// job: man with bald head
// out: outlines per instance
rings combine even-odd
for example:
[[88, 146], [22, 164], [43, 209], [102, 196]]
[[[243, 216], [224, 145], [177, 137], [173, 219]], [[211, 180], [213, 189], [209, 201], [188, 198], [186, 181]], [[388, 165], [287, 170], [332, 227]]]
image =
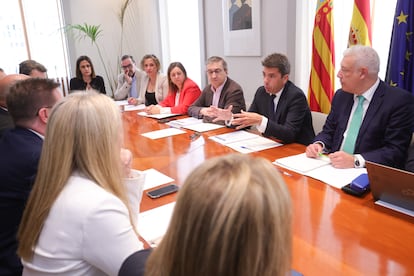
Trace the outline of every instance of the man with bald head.
[[7, 107], [15, 125], [14, 129], [7, 130], [0, 141], [0, 219], [1, 223], [0, 228], [0, 275], [22, 275], [22, 265], [16, 253], [18, 244], [16, 238], [18, 228], [25, 205], [35, 179], [48, 119], [52, 108], [61, 97], [59, 89], [59, 84], [50, 79], [30, 78], [15, 82], [10, 88], [7, 97]]
[[27, 75], [19, 74], [10, 74], [12, 75], [7, 75], [1, 78], [0, 79], [0, 140], [5, 130], [10, 129], [14, 127], [14, 124], [12, 119], [8, 111], [6, 102], [6, 98], [9, 91], [10, 86], [17, 81], [29, 78]]

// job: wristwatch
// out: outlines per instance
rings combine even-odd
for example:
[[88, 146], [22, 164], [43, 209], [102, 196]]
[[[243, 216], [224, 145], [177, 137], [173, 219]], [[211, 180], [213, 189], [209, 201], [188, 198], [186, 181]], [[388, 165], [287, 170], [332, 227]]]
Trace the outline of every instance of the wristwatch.
[[360, 167], [360, 163], [359, 159], [355, 156], [354, 157], [354, 166], [355, 168], [359, 168]]

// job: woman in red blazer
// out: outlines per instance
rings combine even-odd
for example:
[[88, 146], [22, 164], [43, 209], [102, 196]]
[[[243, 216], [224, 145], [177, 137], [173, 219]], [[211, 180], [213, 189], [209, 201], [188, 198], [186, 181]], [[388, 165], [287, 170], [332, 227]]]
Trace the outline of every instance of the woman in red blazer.
[[169, 93], [165, 99], [157, 105], [151, 105], [145, 109], [148, 114], [165, 114], [169, 113], [176, 114], [186, 114], [189, 106], [201, 95], [201, 91], [198, 85], [193, 81], [187, 77], [186, 71], [183, 65], [179, 62], [174, 62], [169, 65], [168, 72]]

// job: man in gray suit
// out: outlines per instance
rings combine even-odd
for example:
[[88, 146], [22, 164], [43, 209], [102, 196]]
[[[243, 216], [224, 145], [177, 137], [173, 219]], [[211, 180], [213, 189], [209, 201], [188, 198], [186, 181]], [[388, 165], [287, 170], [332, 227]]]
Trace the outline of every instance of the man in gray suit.
[[206, 121], [212, 121], [213, 113], [212, 114], [213, 107], [226, 109], [232, 106], [232, 113], [239, 113], [243, 110], [246, 110], [246, 106], [242, 88], [238, 83], [228, 77], [227, 63], [223, 58], [216, 56], [212, 56], [207, 61], [206, 69], [208, 77], [209, 83], [204, 89], [198, 99], [188, 108], [188, 114], [193, 117], [202, 118]]
[[121, 67], [124, 72], [118, 75], [118, 85], [114, 95], [115, 100], [123, 100], [128, 99], [128, 102], [133, 99], [138, 98], [141, 78], [140, 72], [137, 68], [134, 60], [131, 55], [124, 55], [121, 59]]

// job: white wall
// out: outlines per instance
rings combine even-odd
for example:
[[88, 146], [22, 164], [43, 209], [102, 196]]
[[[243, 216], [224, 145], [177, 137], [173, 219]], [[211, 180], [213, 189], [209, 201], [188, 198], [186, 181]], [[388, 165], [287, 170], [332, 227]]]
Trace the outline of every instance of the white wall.
[[[223, 56], [227, 62], [229, 67], [229, 76], [240, 84], [243, 88], [246, 100], [249, 104], [253, 100], [254, 94], [259, 86], [263, 85], [262, 78], [262, 71], [261, 60], [266, 56], [274, 52], [278, 52], [286, 54], [290, 60], [292, 68], [290, 79], [294, 81], [294, 73], [293, 66], [295, 62], [295, 1], [281, 0], [276, 1], [270, 0], [261, 0], [261, 57], [244, 57], [224, 56], [222, 17], [222, 0], [206, 0], [204, 3], [205, 32], [206, 50], [206, 57], [214, 55]], [[249, 40], [245, 43], [251, 43]]]
[[[66, 24], [81, 24], [86, 23], [94, 25], [100, 25], [103, 31], [102, 36], [98, 42], [102, 50], [105, 61], [115, 75], [120, 72], [119, 58], [124, 54], [129, 54], [133, 56], [137, 64], [139, 64], [141, 57], [148, 53], [157, 55], [162, 61], [158, 7], [157, 1], [147, 0], [132, 1], [126, 11], [124, 23], [124, 31], [121, 50], [121, 25], [118, 17], [120, 12], [121, 5], [121, 1], [106, 0], [92, 1], [72, 0], [63, 2], [64, 15]], [[102, 64], [100, 60], [95, 46], [91, 45], [90, 40], [80, 41], [71, 36], [68, 36], [68, 43], [69, 47], [72, 76], [75, 76], [76, 58], [81, 55], [88, 55], [92, 60], [97, 74], [105, 78], [107, 93], [109, 94], [109, 87], [104, 72]]]
[[[188, 59], [200, 59], [199, 78], [195, 76], [195, 72], [188, 73], [190, 77], [201, 80], [202, 85], [206, 84], [205, 66], [204, 61], [210, 56], [214, 55], [223, 56], [229, 64], [229, 76], [240, 84], [244, 90], [246, 101], [250, 103], [258, 87], [262, 85], [262, 71], [261, 60], [270, 53], [276, 52], [285, 53], [289, 57], [292, 67], [291, 78], [294, 82], [295, 46], [295, 1], [281, 0], [276, 1], [270, 0], [261, 0], [261, 56], [253, 57], [244, 57], [224, 56], [224, 49], [222, 21], [222, 0], [197, 0], [201, 9], [200, 20], [204, 20], [201, 24], [201, 36], [204, 32], [205, 37], [187, 37], [194, 42], [198, 43], [198, 49], [194, 49], [200, 56], [194, 55], [189, 47], [181, 54], [188, 55]], [[164, 57], [179, 58], [173, 53], [168, 54], [164, 52], [169, 48], [162, 44], [169, 40], [169, 36], [161, 38], [158, 3], [163, 1], [145, 0], [133, 1], [128, 10], [128, 24], [125, 29], [125, 39], [122, 54], [126, 53], [131, 54], [135, 57], [137, 62], [145, 53], [153, 53], [160, 58]], [[86, 22], [90, 24], [101, 25], [104, 31], [103, 36], [99, 42], [105, 49], [104, 53], [106, 61], [116, 70], [118, 70], [117, 59], [121, 52], [118, 46], [120, 39], [120, 24], [117, 18], [117, 14], [120, 8], [121, 2], [110, 0], [90, 1], [72, 0], [63, 2], [66, 24], [82, 24]], [[79, 42], [69, 37], [70, 58], [73, 76], [77, 56], [84, 54], [90, 56], [94, 63], [97, 74], [104, 76], [104, 73], [95, 49], [89, 42]], [[187, 19], [189, 24], [198, 24], [193, 22], [195, 14], [189, 15], [187, 9], [181, 8], [181, 17]], [[164, 68], [169, 61], [161, 61]], [[165, 16], [165, 10], [161, 9], [161, 16]], [[178, 46], [175, 44], [171, 50]], [[197, 47], [194, 43], [191, 47]]]

